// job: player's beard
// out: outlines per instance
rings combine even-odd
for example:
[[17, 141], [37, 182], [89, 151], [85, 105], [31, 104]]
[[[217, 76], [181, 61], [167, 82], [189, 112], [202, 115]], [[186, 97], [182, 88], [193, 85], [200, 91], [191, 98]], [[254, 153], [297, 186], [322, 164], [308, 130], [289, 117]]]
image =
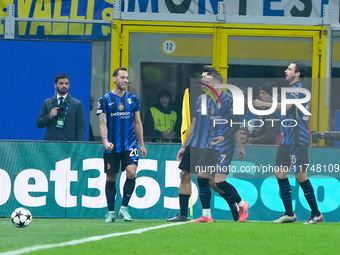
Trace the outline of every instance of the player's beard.
[[65, 87], [61, 88], [57, 88], [57, 91], [59, 95], [64, 95], [68, 93], [69, 89]]
[[122, 85], [122, 83], [116, 83], [117, 88], [122, 91], [125, 91], [127, 87], [127, 85], [123, 86], [125, 85]]
[[294, 83], [295, 77], [288, 76], [287, 75], [286, 80], [288, 83], [288, 84], [293, 85], [295, 82]]

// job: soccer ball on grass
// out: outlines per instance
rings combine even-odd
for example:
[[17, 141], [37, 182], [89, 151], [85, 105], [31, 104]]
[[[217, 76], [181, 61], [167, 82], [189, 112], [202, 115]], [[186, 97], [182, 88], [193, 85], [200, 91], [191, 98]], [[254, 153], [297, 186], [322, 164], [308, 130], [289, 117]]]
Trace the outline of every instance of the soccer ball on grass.
[[30, 224], [32, 220], [32, 215], [30, 211], [28, 209], [20, 207], [14, 210], [11, 215], [11, 220], [14, 226], [18, 227], [19, 228], [24, 228], [30, 225]]

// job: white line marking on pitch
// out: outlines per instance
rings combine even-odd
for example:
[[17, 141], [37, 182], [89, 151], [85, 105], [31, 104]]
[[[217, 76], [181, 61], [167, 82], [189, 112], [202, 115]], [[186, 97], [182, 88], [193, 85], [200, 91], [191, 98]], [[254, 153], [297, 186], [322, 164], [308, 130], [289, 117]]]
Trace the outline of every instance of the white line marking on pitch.
[[36, 251], [58, 247], [62, 247], [67, 246], [80, 244], [95, 241], [97, 241], [108, 238], [133, 234], [139, 234], [152, 230], [164, 228], [168, 227], [188, 223], [186, 222], [182, 222], [178, 223], [166, 224], [153, 227], [138, 229], [127, 232], [108, 234], [109, 235], [95, 236], [81, 239], [69, 241], [67, 242], [55, 244], [39, 245], [35, 246], [7, 252], [1, 253], [0, 254], [1, 255], [16, 255]]

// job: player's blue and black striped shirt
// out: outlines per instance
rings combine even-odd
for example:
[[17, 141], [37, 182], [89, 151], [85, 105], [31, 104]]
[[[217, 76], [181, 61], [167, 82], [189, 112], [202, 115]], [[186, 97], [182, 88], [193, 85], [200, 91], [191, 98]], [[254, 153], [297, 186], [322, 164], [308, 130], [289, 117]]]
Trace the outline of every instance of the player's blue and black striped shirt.
[[[310, 140], [309, 135], [308, 124], [309, 116], [304, 115], [300, 109], [294, 104], [286, 113], [286, 115], [281, 115], [281, 121], [285, 119], [284, 124], [286, 126], [294, 126], [296, 123], [293, 121], [288, 121], [291, 119], [296, 121], [297, 125], [294, 127], [283, 127], [283, 137], [281, 143], [283, 145], [290, 145], [294, 144], [305, 145], [309, 145]], [[287, 93], [286, 97], [290, 99], [297, 99], [304, 98], [306, 95], [303, 93]], [[302, 88], [302, 82], [298, 82], [292, 85], [293, 88]], [[308, 103], [301, 104], [307, 109]]]
[[[202, 95], [198, 97], [195, 107], [194, 112], [194, 116], [196, 119], [196, 123], [191, 135], [191, 137], [189, 141], [190, 146], [196, 148], [204, 149], [206, 146], [208, 139], [210, 123], [209, 109], [207, 111], [207, 115], [203, 115], [201, 114], [202, 104]], [[209, 101], [210, 101], [210, 97], [208, 95], [207, 102], [207, 110], [208, 109]]]
[[[138, 97], [126, 91], [122, 97], [116, 95], [111, 91], [98, 99], [97, 114], [106, 113], [107, 120], [108, 134], [108, 141], [114, 144], [114, 148], [112, 152], [120, 153], [128, 150], [137, 144], [136, 134], [135, 136], [133, 121], [135, 112], [140, 111], [140, 105]], [[106, 152], [104, 147], [104, 152], [111, 153], [110, 151]]]
[[[232, 123], [231, 120], [233, 116], [233, 99], [231, 95], [223, 91], [220, 95], [222, 103], [221, 105], [219, 100], [216, 100], [217, 106], [212, 99], [208, 100], [208, 106], [210, 118], [210, 124], [209, 135], [207, 144], [207, 148], [217, 150], [234, 149], [235, 145], [235, 140], [233, 135], [228, 139], [223, 142], [218, 144], [214, 146], [210, 145], [210, 141], [215, 141], [215, 138], [221, 136], [225, 135], [231, 128]], [[220, 124], [215, 124], [214, 128], [214, 119], [223, 119], [223, 122]]]

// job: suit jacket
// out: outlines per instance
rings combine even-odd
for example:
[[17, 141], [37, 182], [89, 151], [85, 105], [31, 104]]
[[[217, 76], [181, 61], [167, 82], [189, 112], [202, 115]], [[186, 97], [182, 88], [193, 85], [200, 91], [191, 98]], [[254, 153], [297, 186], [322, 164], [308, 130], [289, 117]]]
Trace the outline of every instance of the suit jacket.
[[[45, 140], [75, 141], [84, 141], [85, 137], [85, 115], [83, 106], [81, 102], [75, 98], [74, 99], [69, 93], [60, 107], [58, 115], [51, 119], [49, 117], [51, 109], [58, 106], [57, 98], [56, 94], [51, 98], [46, 99], [43, 103], [41, 110], [37, 119], [36, 124], [38, 128], [43, 128], [47, 127], [45, 135]], [[64, 127], [60, 128], [56, 127], [57, 121], [60, 116], [64, 116], [65, 120]], [[68, 109], [65, 117], [65, 110], [63, 111], [61, 110], [66, 108], [68, 104]]]

